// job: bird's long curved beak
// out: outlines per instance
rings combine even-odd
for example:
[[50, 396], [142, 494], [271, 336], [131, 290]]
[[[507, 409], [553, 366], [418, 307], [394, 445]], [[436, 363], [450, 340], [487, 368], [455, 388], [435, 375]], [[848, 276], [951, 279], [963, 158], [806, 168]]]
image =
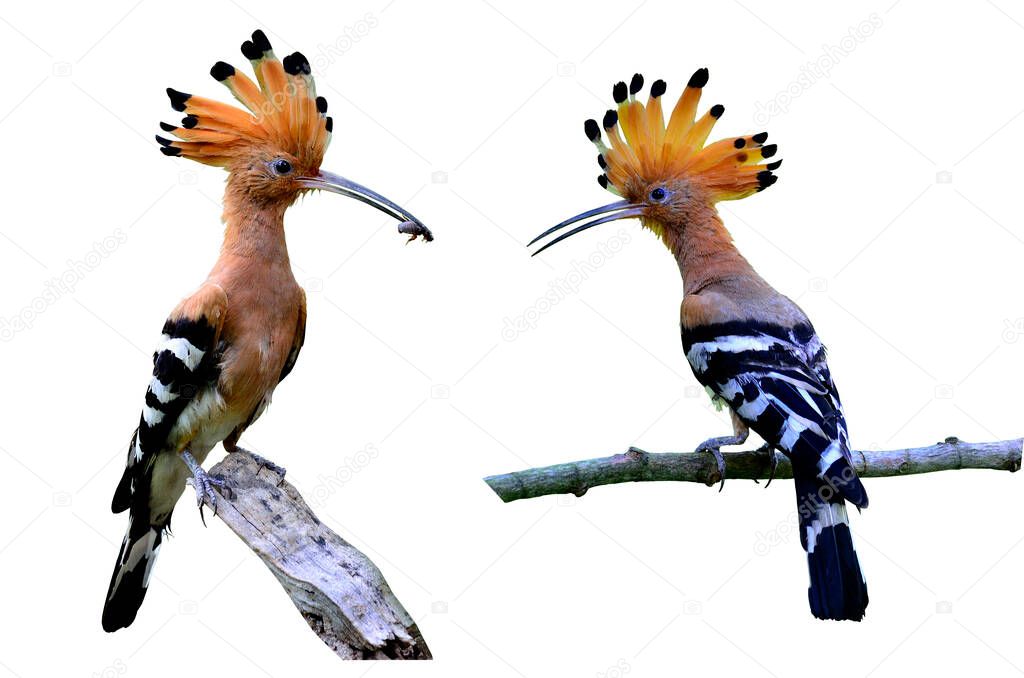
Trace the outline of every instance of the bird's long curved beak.
[[376, 192], [349, 179], [326, 171], [320, 170], [316, 176], [300, 179], [299, 182], [306, 188], [331, 192], [350, 197], [370, 205], [402, 222], [398, 228], [399, 232], [410, 235], [410, 240], [420, 237], [429, 242], [433, 240], [433, 236], [430, 230], [418, 219], [405, 209]]
[[557, 243], [576, 234], [599, 225], [613, 221], [641, 216], [645, 206], [631, 203], [627, 200], [620, 200], [607, 205], [583, 212], [552, 227], [542, 233], [532, 240], [527, 246], [531, 246], [538, 241], [572, 224], [595, 217], [601, 217], [576, 227], [558, 236], [536, 251], [530, 256], [535, 256]]

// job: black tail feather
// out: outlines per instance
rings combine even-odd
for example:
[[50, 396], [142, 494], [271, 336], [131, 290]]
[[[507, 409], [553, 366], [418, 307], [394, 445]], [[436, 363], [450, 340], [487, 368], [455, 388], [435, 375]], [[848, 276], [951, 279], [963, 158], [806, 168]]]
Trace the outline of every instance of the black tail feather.
[[131, 524], [123, 542], [111, 579], [102, 615], [102, 626], [105, 631], [112, 632], [132, 624], [146, 595], [149, 579], [162, 538], [162, 529], [150, 525], [147, 520], [136, 532]]
[[[868, 602], [867, 588], [853, 543], [844, 499], [821, 491], [825, 485], [815, 478], [796, 480], [801, 541], [807, 554], [810, 578], [808, 596], [811, 610], [815, 617], [822, 619], [859, 621], [863, 619]], [[832, 497], [822, 500], [822, 495]]]
[[868, 601], [867, 587], [861, 571], [848, 526], [842, 524], [832, 527], [824, 528], [818, 537], [813, 551], [808, 553], [810, 580], [808, 595], [812, 613], [819, 619], [846, 620], [860, 621], [864, 616]]

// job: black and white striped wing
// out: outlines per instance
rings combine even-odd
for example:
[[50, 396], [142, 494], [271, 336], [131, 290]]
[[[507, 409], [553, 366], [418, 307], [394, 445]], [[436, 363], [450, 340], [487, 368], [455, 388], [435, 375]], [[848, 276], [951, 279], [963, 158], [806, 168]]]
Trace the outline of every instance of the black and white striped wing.
[[840, 440], [843, 444], [844, 454], [852, 464], [852, 457], [850, 453], [850, 443], [846, 421], [838, 391], [834, 383], [827, 362], [826, 350], [812, 330], [812, 338], [807, 344], [809, 359], [809, 367], [815, 373], [826, 390], [839, 419], [839, 429]]
[[[147, 390], [142, 414], [130, 446], [125, 471], [112, 499], [112, 510], [116, 513], [129, 509], [128, 526], [109, 585], [102, 615], [103, 628], [109, 632], [128, 626], [133, 622], [146, 594], [150, 577], [162, 540], [163, 532], [169, 527], [170, 511], [153, 512], [152, 477], [156, 458], [167, 449], [174, 449], [175, 441], [171, 439], [185, 409], [216, 379], [220, 352], [216, 346], [219, 329], [203, 315], [198, 318], [174, 317], [165, 323], [160, 342], [153, 356], [153, 374]], [[210, 317], [223, 318], [223, 307], [217, 303]]]
[[160, 341], [153, 355], [153, 371], [139, 423], [131, 441], [125, 471], [112, 500], [112, 510], [116, 513], [129, 508], [133, 497], [156, 456], [167, 447], [169, 435], [185, 408], [203, 390], [216, 380], [219, 358], [215, 344], [218, 329], [204, 317], [197, 319], [184, 318], [170, 319], [165, 323]]
[[683, 330], [683, 342], [688, 361], [698, 380], [726, 401], [742, 420], [768, 442], [790, 456], [796, 472], [810, 473], [827, 480], [842, 474], [844, 482], [839, 488], [843, 495], [858, 506], [866, 506], [867, 498], [862, 486], [852, 471], [846, 423], [838, 396], [828, 371], [823, 348], [809, 324], [788, 328], [765, 323], [733, 322]]

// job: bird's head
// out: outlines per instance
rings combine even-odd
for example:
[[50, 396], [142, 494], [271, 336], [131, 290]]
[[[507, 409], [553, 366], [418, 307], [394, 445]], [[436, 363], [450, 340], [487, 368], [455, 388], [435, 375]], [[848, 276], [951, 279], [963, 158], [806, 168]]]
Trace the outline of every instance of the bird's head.
[[[598, 162], [603, 172], [598, 178], [600, 185], [621, 198], [616, 202], [581, 213], [552, 227], [533, 240], [530, 245], [571, 225], [583, 223], [559, 235], [537, 250], [534, 255], [574, 234], [611, 221], [636, 217], [669, 244], [680, 241], [686, 227], [700, 211], [709, 209], [718, 201], [744, 198], [775, 183], [777, 177], [773, 172], [782, 162], [762, 163], [776, 154], [776, 145], [765, 145], [766, 133], [724, 139], [705, 145], [711, 129], [724, 112], [722, 104], [713, 106], [699, 118], [695, 117], [702, 90], [708, 80], [708, 69], [702, 68], [694, 73], [665, 123], [662, 107], [666, 83], [660, 79], [652, 84], [646, 106], [636, 98], [645, 83], [641, 74], [634, 75], [629, 85], [621, 81], [612, 88], [617, 109], [606, 111], [601, 124], [592, 119], [586, 121], [584, 128], [587, 137], [599, 149]], [[609, 143], [603, 142], [602, 127]]]
[[164, 155], [183, 157], [229, 171], [229, 190], [236, 192], [242, 200], [258, 205], [286, 207], [305, 191], [321, 190], [342, 194], [369, 204], [402, 222], [400, 231], [432, 241], [431, 232], [408, 211], [379, 194], [344, 177], [322, 170], [320, 166], [332, 135], [333, 121], [327, 114], [327, 100], [317, 94], [308, 60], [299, 51], [278, 61], [265, 34], [259, 29], [241, 47], [242, 54], [249, 59], [256, 77], [255, 82], [226, 62], [217, 62], [210, 71], [213, 78], [225, 86], [245, 109], [167, 88], [173, 110], [186, 114], [179, 125], [161, 124], [163, 131], [176, 135], [177, 141], [156, 136]]

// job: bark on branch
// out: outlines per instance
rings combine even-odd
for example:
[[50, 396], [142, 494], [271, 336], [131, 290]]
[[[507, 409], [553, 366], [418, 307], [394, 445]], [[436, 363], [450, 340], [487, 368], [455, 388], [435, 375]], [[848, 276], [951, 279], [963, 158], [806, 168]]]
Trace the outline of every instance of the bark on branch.
[[[580, 497], [593, 487], [610, 484], [647, 481], [680, 481], [699, 482], [711, 486], [720, 480], [716, 465], [710, 453], [649, 453], [632, 446], [627, 452], [607, 457], [561, 464], [492, 476], [483, 479], [504, 502], [549, 495], [570, 493]], [[951, 437], [931, 446], [883, 451], [853, 451], [853, 457], [859, 477], [885, 477], [964, 469], [990, 469], [1014, 472], [1020, 469], [1024, 438], [986, 443], [968, 443]], [[768, 454], [754, 450], [724, 453], [727, 479], [768, 479]], [[792, 469], [786, 456], [776, 453], [778, 463], [775, 478], [792, 478]]]
[[255, 458], [247, 452], [239, 451], [229, 455], [209, 471], [211, 475], [225, 480], [232, 492], [218, 494], [216, 515], [261, 558], [278, 580], [313, 631], [343, 659], [431, 659], [431, 654], [415, 623], [394, 595], [380, 571], [369, 558], [322, 524], [293, 486], [268, 468], [261, 469]]

